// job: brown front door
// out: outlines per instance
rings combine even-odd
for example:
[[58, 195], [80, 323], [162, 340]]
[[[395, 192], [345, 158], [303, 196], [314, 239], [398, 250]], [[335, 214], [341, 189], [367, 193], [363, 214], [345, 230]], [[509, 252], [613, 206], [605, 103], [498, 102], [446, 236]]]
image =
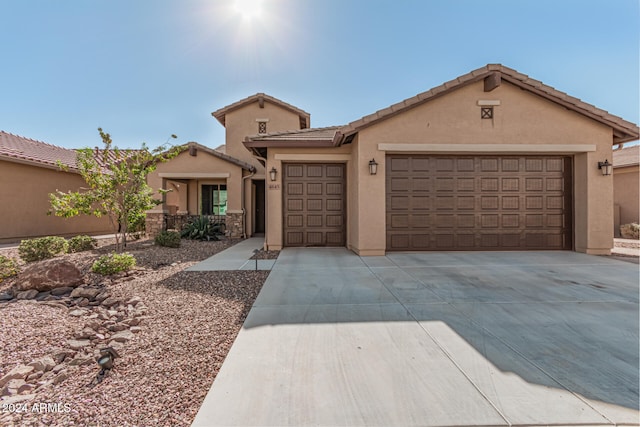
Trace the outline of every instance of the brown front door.
[[386, 160], [386, 247], [387, 251], [402, 250], [511, 250], [572, 249], [572, 205], [571, 158], [562, 156], [451, 156], [389, 155]]
[[345, 164], [293, 164], [283, 164], [283, 216], [284, 246], [345, 246], [345, 241]]

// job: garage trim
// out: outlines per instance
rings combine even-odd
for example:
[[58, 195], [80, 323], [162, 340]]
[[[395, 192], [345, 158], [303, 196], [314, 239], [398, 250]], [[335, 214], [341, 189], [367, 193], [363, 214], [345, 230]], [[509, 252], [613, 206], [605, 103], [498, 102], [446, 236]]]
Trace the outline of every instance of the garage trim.
[[596, 145], [586, 144], [420, 144], [398, 143], [380, 143], [377, 150], [392, 152], [412, 152], [471, 153], [573, 153], [596, 152]]

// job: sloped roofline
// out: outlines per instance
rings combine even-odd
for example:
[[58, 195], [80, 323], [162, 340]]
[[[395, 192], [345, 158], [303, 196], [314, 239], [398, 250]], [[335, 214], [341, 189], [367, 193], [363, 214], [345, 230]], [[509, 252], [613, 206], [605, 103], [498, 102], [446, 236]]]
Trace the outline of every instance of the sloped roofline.
[[614, 132], [613, 145], [640, 139], [640, 131], [637, 125], [569, 95], [517, 71], [500, 64], [489, 64], [485, 66], [412, 97], [354, 121], [343, 127], [340, 132], [347, 137], [365, 128], [413, 108], [464, 86], [480, 81], [485, 79], [485, 91], [490, 91], [499, 86], [503, 80], [585, 116], [612, 128]]
[[78, 173], [76, 160], [78, 151], [54, 145], [37, 140], [17, 135], [4, 131], [0, 131], [0, 159], [12, 162], [25, 164], [52, 169], [60, 170], [58, 163], [59, 162], [71, 172]]
[[255, 166], [243, 161], [200, 144], [193, 141], [183, 145], [185, 151], [188, 151], [192, 147], [207, 153], [213, 156], [233, 164], [251, 172], [256, 170]]
[[258, 93], [226, 106], [211, 113], [211, 115], [217, 119], [225, 127], [225, 118], [227, 113], [231, 112], [251, 103], [258, 102], [261, 107], [263, 106], [265, 101], [271, 103], [291, 112], [298, 115], [300, 119], [301, 128], [304, 129], [310, 127], [310, 114], [299, 108], [264, 93]]

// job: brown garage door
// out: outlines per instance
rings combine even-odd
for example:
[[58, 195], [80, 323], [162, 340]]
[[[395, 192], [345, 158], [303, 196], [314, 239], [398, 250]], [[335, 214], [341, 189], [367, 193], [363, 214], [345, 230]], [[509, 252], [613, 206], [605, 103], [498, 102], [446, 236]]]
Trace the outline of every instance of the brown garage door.
[[283, 186], [284, 240], [284, 246], [345, 246], [345, 169], [344, 164], [284, 164]]
[[562, 156], [439, 156], [393, 155], [386, 158], [386, 250], [501, 250], [572, 249], [572, 235], [571, 158]]

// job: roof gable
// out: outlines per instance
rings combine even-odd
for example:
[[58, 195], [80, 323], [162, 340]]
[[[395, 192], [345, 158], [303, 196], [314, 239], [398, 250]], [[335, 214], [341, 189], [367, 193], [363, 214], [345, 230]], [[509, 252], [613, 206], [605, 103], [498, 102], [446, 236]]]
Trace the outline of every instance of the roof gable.
[[310, 122], [310, 114], [299, 108], [264, 93], [257, 93], [257, 94], [250, 96], [213, 112], [210, 114], [214, 117], [225, 127], [225, 120], [226, 114], [250, 104], [258, 103], [262, 108], [265, 102], [268, 102], [274, 104], [299, 116], [301, 129], [309, 128]]
[[490, 64], [478, 69], [412, 97], [354, 121], [343, 127], [340, 131], [346, 137], [350, 136], [367, 127], [437, 98], [462, 87], [484, 79], [484, 92], [489, 92], [499, 86], [503, 80], [550, 101], [611, 127], [614, 132], [613, 144], [618, 144], [639, 139], [640, 135], [638, 126], [621, 118], [580, 100], [532, 78], [500, 64]]

